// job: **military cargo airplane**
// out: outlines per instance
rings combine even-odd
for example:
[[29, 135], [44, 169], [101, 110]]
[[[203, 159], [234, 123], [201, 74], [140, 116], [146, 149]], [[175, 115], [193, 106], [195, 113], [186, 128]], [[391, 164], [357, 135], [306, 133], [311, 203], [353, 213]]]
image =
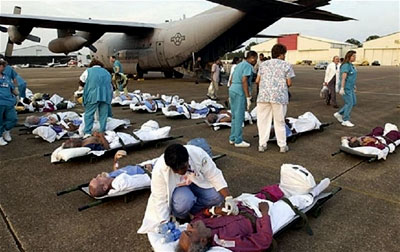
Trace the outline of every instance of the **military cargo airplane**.
[[332, 21], [345, 21], [353, 19], [318, 9], [318, 7], [329, 5], [330, 0], [208, 0], [220, 5], [192, 17], [181, 20], [159, 24], [152, 24], [84, 19], [48, 17], [25, 15], [20, 14], [21, 10], [17, 8], [13, 14], [0, 14], [0, 24], [7, 24], [8, 28], [0, 26], [0, 30], [9, 34], [9, 38], [6, 55], [10, 56], [12, 51], [12, 45], [22, 43], [25, 39], [40, 41], [39, 37], [29, 34], [34, 27], [53, 28], [58, 30], [58, 38], [50, 41], [48, 47], [54, 53], [68, 53], [79, 50], [84, 47], [91, 49], [94, 58], [101, 60], [107, 68], [112, 68], [109, 57], [113, 55], [118, 57], [123, 66], [124, 72], [141, 76], [148, 71], [163, 71], [166, 77], [182, 78], [183, 74], [173, 69], [200, 56], [204, 62], [208, 62], [237, 48], [249, 38], [256, 37], [259, 32], [284, 17]]

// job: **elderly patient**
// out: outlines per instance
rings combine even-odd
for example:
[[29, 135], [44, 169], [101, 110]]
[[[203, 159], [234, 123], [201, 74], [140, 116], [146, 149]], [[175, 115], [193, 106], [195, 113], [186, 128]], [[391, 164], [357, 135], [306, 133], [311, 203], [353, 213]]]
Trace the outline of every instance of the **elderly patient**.
[[[188, 111], [192, 114], [202, 114], [200, 115], [208, 114], [210, 110], [208, 107], [205, 107], [201, 109], [192, 108], [190, 105], [187, 105], [187, 107]], [[185, 105], [170, 105], [167, 110], [170, 111], [175, 111], [179, 113], [185, 113], [184, 106]]]
[[146, 174], [145, 170], [151, 172], [156, 159], [154, 159], [144, 163], [143, 165], [127, 166], [119, 169], [118, 160], [124, 156], [126, 156], [126, 152], [121, 150], [116, 153], [114, 158], [114, 162], [113, 171], [109, 173], [104, 172], [98, 175], [90, 181], [89, 186], [89, 192], [91, 196], [96, 197], [100, 197], [109, 194], [114, 194], [118, 192], [125, 191], [132, 189], [146, 186], [150, 186], [150, 177]]
[[[238, 199], [243, 201], [239, 203], [239, 215], [226, 215], [223, 208], [219, 207], [214, 207], [197, 214], [181, 235], [178, 246], [177, 251], [181, 252], [186, 251], [206, 251], [213, 246], [219, 246], [224, 247], [232, 251], [264, 251], [268, 249], [272, 242], [274, 232], [278, 230], [295, 216], [295, 214], [288, 204], [282, 201], [272, 202], [258, 199], [259, 195], [242, 194]], [[293, 195], [288, 198], [292, 205], [300, 209], [307, 207], [313, 202], [313, 198], [318, 195], [329, 186], [329, 179], [324, 179], [307, 194], [301, 195]]]
[[381, 127], [377, 127], [373, 129], [371, 133], [365, 136], [357, 137], [344, 137], [341, 139], [347, 139], [349, 142], [349, 146], [352, 147], [359, 147], [366, 146], [375, 147], [382, 150], [386, 148], [387, 145], [393, 143], [398, 140], [400, 139], [400, 131], [394, 129], [387, 132]]
[[69, 119], [67, 118], [60, 121], [60, 118], [55, 114], [48, 113], [43, 116], [29, 116], [25, 119], [25, 123], [28, 125], [35, 126], [39, 126], [48, 125], [60, 127], [61, 129], [73, 132], [78, 130], [80, 125], [83, 121], [79, 119]]
[[89, 147], [91, 150], [95, 150], [97, 151], [102, 150], [106, 150], [110, 149], [109, 142], [105, 139], [104, 134], [99, 133], [94, 131], [93, 136], [87, 137], [89, 138], [81, 139], [71, 138], [66, 141], [62, 144], [64, 149], [69, 148], [85, 147]]
[[232, 121], [232, 116], [230, 112], [226, 110], [222, 110], [217, 113], [209, 113], [206, 118], [206, 119], [210, 124], [217, 123], [222, 123], [226, 122], [228, 123]]

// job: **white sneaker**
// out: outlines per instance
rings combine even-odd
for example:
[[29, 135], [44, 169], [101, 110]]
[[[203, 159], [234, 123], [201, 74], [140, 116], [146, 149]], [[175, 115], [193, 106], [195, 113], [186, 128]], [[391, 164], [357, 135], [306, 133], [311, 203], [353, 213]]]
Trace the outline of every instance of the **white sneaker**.
[[283, 153], [288, 152], [289, 151], [289, 147], [286, 145], [287, 146], [280, 147], [280, 152]]
[[349, 121], [344, 121], [341, 123], [343, 125], [341, 126], [352, 127], [356, 126]]
[[250, 147], [250, 143], [248, 143], [244, 141], [242, 141], [242, 142], [238, 144], [234, 144], [235, 147], [242, 148], [246, 148]]
[[263, 146], [258, 146], [258, 151], [261, 152], [265, 152], [267, 149], [267, 145], [261, 145]]
[[230, 140], [229, 139], [229, 144], [233, 145], [234, 143], [235, 145], [235, 142]]
[[341, 114], [337, 112], [332, 115], [341, 123], [343, 122], [343, 118]]
[[10, 133], [10, 131], [4, 131], [3, 136], [4, 140], [7, 140], [5, 141], [10, 142], [12, 139]]
[[8, 144], [9, 143], [2, 138], [4, 137], [0, 137], [0, 146], [4, 146]]
[[85, 139], [91, 137], [91, 134], [85, 134], [83, 137], [83, 139]]

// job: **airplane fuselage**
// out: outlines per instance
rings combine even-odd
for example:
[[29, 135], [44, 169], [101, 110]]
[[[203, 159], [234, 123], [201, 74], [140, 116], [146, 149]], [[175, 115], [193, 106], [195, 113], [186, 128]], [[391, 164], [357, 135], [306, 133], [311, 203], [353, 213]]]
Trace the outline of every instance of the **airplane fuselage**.
[[246, 14], [238, 10], [222, 6], [218, 6], [212, 9], [190, 18], [172, 22], [168, 22], [161, 24], [150, 33], [145, 36], [135, 36], [134, 34], [110, 33], [106, 33], [98, 40], [94, 44], [98, 51], [92, 55], [103, 62], [107, 68], [112, 68], [109, 57], [116, 54], [123, 66], [125, 73], [132, 74], [136, 74], [139, 69], [143, 71], [158, 70], [165, 71], [180, 65], [187, 60], [192, 57], [192, 53], [197, 53], [202, 49], [240, 21]]

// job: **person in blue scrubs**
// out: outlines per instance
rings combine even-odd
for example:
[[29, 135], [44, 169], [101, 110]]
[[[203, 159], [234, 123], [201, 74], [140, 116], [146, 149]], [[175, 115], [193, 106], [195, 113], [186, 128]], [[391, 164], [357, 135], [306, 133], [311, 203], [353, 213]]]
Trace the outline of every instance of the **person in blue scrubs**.
[[80, 80], [85, 83], [84, 87], [83, 98], [83, 103], [85, 110], [84, 118], [85, 126], [84, 131], [85, 137], [91, 136], [94, 120], [94, 116], [96, 111], [98, 110], [100, 127], [99, 132], [100, 134], [104, 134], [106, 128], [107, 118], [110, 112], [109, 109], [112, 99], [111, 76], [107, 70], [103, 68], [103, 64], [99, 61], [95, 59], [93, 59], [90, 64], [88, 69], [81, 75]]
[[234, 145], [236, 147], [250, 147], [250, 144], [244, 141], [242, 137], [242, 126], [244, 122], [245, 111], [250, 109], [251, 101], [251, 97], [250, 88], [253, 75], [253, 67], [257, 61], [257, 53], [254, 51], [249, 51], [247, 54], [246, 59], [236, 66], [232, 78], [232, 84], [229, 90], [229, 96], [231, 108], [232, 117], [231, 128], [231, 133], [229, 139], [229, 143]]
[[344, 105], [339, 111], [334, 114], [334, 116], [343, 126], [350, 127], [354, 127], [354, 124], [350, 122], [350, 117], [352, 109], [356, 104], [356, 96], [355, 92], [356, 84], [355, 86], [357, 75], [357, 71], [352, 63], [356, 60], [356, 52], [352, 50], [346, 53], [345, 58], [340, 68], [340, 89], [339, 93], [342, 97], [344, 101]]
[[17, 114], [15, 108], [16, 101], [15, 97], [16, 93], [15, 87], [12, 82], [9, 76], [4, 74], [5, 68], [6, 70], [7, 62], [3, 60], [0, 60], [0, 147], [5, 145], [12, 140], [10, 133], [10, 130], [16, 125], [17, 121]]

